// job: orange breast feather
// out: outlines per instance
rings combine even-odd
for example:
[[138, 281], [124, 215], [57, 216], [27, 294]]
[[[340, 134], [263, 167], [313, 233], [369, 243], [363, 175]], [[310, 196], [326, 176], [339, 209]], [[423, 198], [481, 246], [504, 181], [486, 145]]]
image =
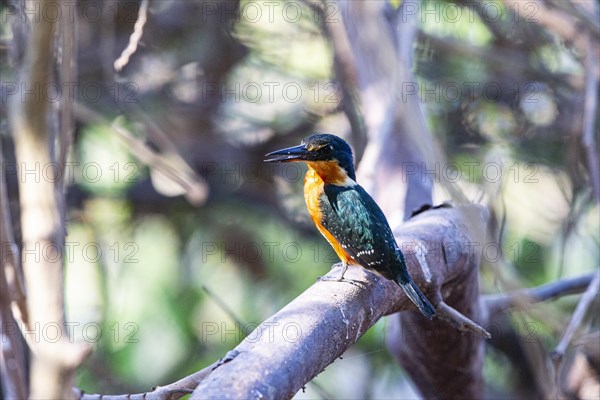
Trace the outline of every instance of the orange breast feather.
[[313, 168], [309, 168], [304, 180], [304, 194], [305, 200], [310, 216], [320, 233], [325, 237], [341, 260], [349, 264], [357, 264], [357, 262], [349, 255], [344, 251], [340, 244], [335, 238], [321, 223], [323, 217], [320, 208], [320, 199], [323, 193], [324, 182]]

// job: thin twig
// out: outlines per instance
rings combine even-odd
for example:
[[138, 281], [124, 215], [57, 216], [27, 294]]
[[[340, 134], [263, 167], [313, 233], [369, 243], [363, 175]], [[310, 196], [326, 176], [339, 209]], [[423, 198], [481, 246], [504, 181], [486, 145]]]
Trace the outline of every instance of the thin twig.
[[100, 394], [86, 394], [80, 389], [74, 387], [74, 391], [80, 400], [177, 400], [193, 392], [194, 389], [220, 365], [221, 359], [206, 367], [171, 384], [164, 386], [157, 386], [151, 391], [142, 393], [134, 394], [106, 395]]
[[436, 308], [436, 316], [441, 319], [449, 323], [461, 332], [472, 332], [479, 336], [489, 339], [491, 338], [491, 334], [478, 324], [471, 320], [455, 309], [446, 304], [445, 302], [441, 301]]
[[178, 175], [184, 177], [184, 181], [189, 183], [186, 185], [181, 185], [184, 189], [187, 197], [191, 204], [200, 205], [206, 200], [208, 193], [208, 187], [204, 179], [194, 171], [188, 162], [183, 158], [174, 142], [171, 138], [148, 114], [138, 107], [132, 107], [132, 115], [139, 118], [143, 124], [149, 138], [158, 147], [160, 155], [163, 159], [168, 160], [168, 164], [176, 171]]
[[[236, 323], [241, 327], [249, 326], [242, 320], [242, 318], [237, 315], [223, 300], [205, 285], [201, 285], [201, 289], [210, 297], [214, 300], [220, 308]], [[247, 332], [244, 332], [244, 335], [247, 335]]]
[[130, 37], [128, 45], [123, 51], [119, 57], [114, 63], [114, 67], [117, 72], [119, 72], [128, 64], [130, 57], [134, 54], [137, 49], [138, 45], [143, 33], [143, 28], [147, 20], [148, 0], [142, 0], [139, 10], [138, 14], [138, 18], [134, 26], [134, 30]]
[[[75, 81], [77, 73], [76, 68], [76, 59], [75, 50], [77, 49], [76, 40], [76, 19], [66, 18], [60, 20], [60, 26], [62, 41], [62, 56], [60, 62], [60, 77], [62, 85], [69, 84]], [[69, 148], [72, 142], [75, 128], [75, 122], [73, 110], [74, 102], [74, 98], [67, 96], [63, 96], [60, 106], [60, 128], [59, 132], [60, 138], [58, 157], [57, 161], [59, 166], [64, 166], [67, 160]], [[62, 186], [64, 183], [64, 174], [60, 174], [57, 184]]]
[[82, 104], [78, 103], [76, 106], [76, 113], [77, 117], [85, 121], [108, 125], [127, 143], [132, 154], [142, 162], [165, 176], [182, 187], [187, 200], [194, 205], [199, 205], [204, 203], [208, 196], [208, 187], [205, 181], [201, 176], [194, 172], [190, 166], [181, 157], [177, 157], [178, 163], [182, 163], [187, 167], [183, 168], [174, 167], [164, 155], [158, 153], [148, 146], [143, 140], [136, 138], [134, 134], [124, 127], [118, 124], [118, 120], [112, 122], [102, 115]]
[[600, 66], [598, 61], [599, 53], [597, 47], [599, 43], [591, 38], [588, 38], [588, 49], [585, 60], [586, 70], [586, 79], [585, 98], [583, 114], [583, 123], [582, 144], [586, 152], [590, 177], [593, 190], [595, 196], [596, 202], [600, 202], [600, 164], [598, 158], [598, 151], [596, 147], [594, 136], [594, 126], [597, 113], [598, 96], [599, 70]]
[[482, 300], [489, 317], [490, 318], [499, 313], [512, 309], [521, 309], [535, 303], [551, 300], [572, 294], [580, 293], [586, 289], [595, 275], [591, 274], [574, 278], [563, 279], [536, 287], [527, 289], [518, 290], [505, 294], [484, 296]]
[[120, 121], [116, 120], [111, 124], [111, 128], [129, 145], [131, 149], [138, 149], [135, 153], [140, 160], [182, 187], [186, 197], [191, 204], [196, 205], [200, 205], [206, 200], [208, 193], [207, 188], [202, 179], [191, 170], [183, 171], [179, 168], [174, 167], [162, 156], [154, 151], [142, 141], [134, 136], [130, 131], [118, 123]]
[[561, 370], [563, 365], [563, 359], [567, 348], [577, 328], [580, 324], [592, 300], [597, 297], [599, 286], [600, 288], [600, 270], [593, 277], [584, 294], [580, 300], [562, 337], [554, 351], [549, 354], [552, 362], [554, 378], [555, 393], [558, 393], [558, 389], [560, 385], [559, 381], [562, 374]]
[[581, 298], [565, 331], [561, 339], [553, 352], [553, 359], [557, 360], [561, 360], [576, 330], [579, 326], [584, 317], [589, 306], [596, 297], [597, 297], [600, 286], [600, 271], [597, 271], [594, 275], [585, 292]]

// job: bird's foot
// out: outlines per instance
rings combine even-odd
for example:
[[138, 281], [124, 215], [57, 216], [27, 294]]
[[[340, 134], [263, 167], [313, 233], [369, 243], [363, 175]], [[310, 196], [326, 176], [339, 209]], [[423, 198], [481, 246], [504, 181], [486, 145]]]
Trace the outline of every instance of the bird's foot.
[[342, 278], [347, 269], [347, 264], [346, 264], [343, 262], [339, 262], [334, 264], [333, 264], [330, 270], [331, 271], [335, 270], [335, 269], [340, 267], [343, 268], [342, 273]]
[[345, 274], [348, 268], [347, 264], [343, 263], [338, 263], [333, 265], [331, 270], [333, 271], [336, 268], [341, 266], [343, 269], [342, 268], [342, 272], [339, 277], [335, 277], [328, 275], [322, 276], [317, 279], [317, 281], [345, 282], [349, 283], [355, 286], [360, 287], [359, 285], [360, 281], [344, 278], [344, 274]]
[[362, 282], [354, 280], [341, 277], [341, 276], [337, 277], [326, 275], [325, 276], [321, 276], [317, 278], [318, 283], [319, 282], [344, 282], [349, 283], [357, 287], [361, 287], [361, 285], [360, 285]]

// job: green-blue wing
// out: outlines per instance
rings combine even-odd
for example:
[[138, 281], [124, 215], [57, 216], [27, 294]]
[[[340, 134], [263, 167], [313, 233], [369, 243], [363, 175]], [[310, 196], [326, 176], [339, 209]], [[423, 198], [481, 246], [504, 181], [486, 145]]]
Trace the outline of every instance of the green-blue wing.
[[337, 240], [345, 251], [361, 264], [364, 268], [375, 270], [387, 278], [396, 281], [403, 289], [407, 295], [427, 318], [432, 319], [437, 311], [409, 276], [406, 267], [402, 254], [399, 250], [388, 222], [380, 208], [362, 187], [358, 186], [345, 187], [332, 185], [326, 185], [321, 200], [322, 224]]
[[397, 251], [397, 246], [390, 227], [382, 211], [368, 193], [361, 186], [347, 186], [325, 185], [324, 194], [321, 200], [321, 210], [323, 214], [323, 225], [337, 240], [345, 251], [366, 268], [376, 270], [389, 279], [396, 280], [403, 267]]

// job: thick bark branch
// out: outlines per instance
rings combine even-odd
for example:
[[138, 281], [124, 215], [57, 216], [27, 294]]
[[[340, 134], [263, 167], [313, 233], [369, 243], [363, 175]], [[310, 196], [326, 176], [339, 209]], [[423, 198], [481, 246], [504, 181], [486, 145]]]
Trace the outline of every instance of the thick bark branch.
[[[556, 299], [563, 296], [582, 292], [588, 287], [595, 274], [590, 274], [584, 276], [556, 281], [547, 284], [502, 295], [486, 295], [483, 300], [483, 309], [488, 317], [481, 319], [485, 320], [500, 312], [522, 307], [526, 299], [528, 304]], [[213, 372], [218, 368], [236, 358], [239, 354], [237, 349], [231, 351], [222, 359], [197, 372], [169, 385], [157, 387], [146, 393], [113, 395], [87, 394], [78, 389], [74, 390], [81, 400], [121, 400], [132, 399], [159, 400], [163, 399], [176, 400], [190, 393]], [[404, 331], [398, 331], [397, 320], [392, 320], [391, 337], [403, 336], [404, 340], [408, 341], [411, 336], [430, 336], [439, 341], [447, 339], [440, 330], [436, 330], [436, 325], [431, 325], [426, 331], [416, 330], [414, 324], [407, 324], [403, 327]], [[377, 275], [352, 266], [347, 274], [361, 283], [363, 278], [378, 280], [358, 284], [360, 289], [353, 289], [349, 283], [339, 283], [350, 290], [363, 290], [370, 284], [375, 290], [382, 285], [387, 286], [385, 290], [398, 291], [388, 287], [389, 283]], [[262, 333], [269, 344], [276, 341], [274, 326], [283, 324], [282, 320], [274, 320], [279, 313], [264, 324]], [[296, 342], [298, 329], [295, 319], [293, 324], [288, 326], [287, 338]], [[439, 302], [437, 306], [438, 314], [454, 314], [454, 310], [445, 306], [443, 302]], [[407, 306], [406, 301], [400, 300], [391, 307], [391, 313], [397, 312], [396, 308], [402, 309]], [[250, 347], [257, 342], [259, 337], [257, 332], [253, 332], [249, 337]], [[355, 323], [353, 318], [347, 319], [348, 326], [341, 317], [344, 328]], [[451, 324], [464, 320], [461, 314], [453, 318]], [[463, 330], [463, 332], [473, 331], [478, 325]], [[333, 269], [331, 275], [339, 275], [339, 269]], [[329, 296], [337, 296], [337, 293], [330, 293], [333, 287], [328, 288]], [[312, 295], [306, 292], [301, 297]], [[269, 360], [269, 369], [274, 369], [271, 364]], [[335, 282], [323, 282], [328, 285]], [[415, 313], [405, 313], [406, 315], [413, 314], [419, 316]], [[441, 328], [445, 329], [445, 325], [441, 324]], [[334, 356], [331, 361], [336, 361]]]
[[215, 398], [230, 399], [263, 397], [270, 398], [290, 398], [310, 380], [322, 371], [348, 348], [382, 316], [392, 311], [395, 304], [394, 299], [402, 296], [402, 307], [408, 307], [408, 301], [394, 284], [381, 277], [351, 265], [345, 277], [357, 281], [356, 286], [345, 282], [317, 282], [279, 312], [264, 322], [235, 349], [239, 353], [235, 359], [217, 369], [196, 389], [192, 398]]
[[[352, 265], [344, 277], [354, 280], [355, 284], [343, 282], [318, 282], [273, 316], [264, 322], [236, 348], [237, 357], [217, 369], [199, 385], [191, 399], [221, 398], [289, 398], [344, 352], [382, 316], [405, 310], [416, 311], [415, 307], [396, 284], [376, 274]], [[484, 209], [474, 206], [446, 208], [425, 211], [401, 226], [396, 233], [399, 242], [404, 244], [408, 267], [412, 277], [434, 304], [441, 302], [442, 295], [452, 297], [453, 288], [445, 289], [443, 284], [451, 277], [457, 277], [465, 270], [469, 270], [478, 259], [475, 249], [471, 244], [477, 240], [462, 222], [466, 213], [476, 213], [482, 224], [487, 216]], [[420, 323], [433, 332], [458, 331], [441, 321], [428, 321], [417, 312], [407, 312], [408, 329]], [[340, 273], [334, 270], [332, 275]]]
[[[391, 316], [388, 321], [387, 347], [399, 361], [425, 398], [482, 398], [484, 385], [482, 374], [484, 345], [483, 335], [466, 334], [437, 319], [428, 324], [421, 318], [411, 313], [400, 313]], [[478, 322], [483, 320], [479, 304], [478, 268], [482, 247], [485, 243], [485, 236], [482, 232], [487, 222], [487, 209], [473, 205], [454, 208], [443, 208], [436, 210], [437, 221], [428, 226], [418, 227], [423, 231], [427, 230], [426, 240], [418, 243], [415, 252], [406, 248], [410, 240], [402, 235], [397, 238], [407, 257], [425, 258], [431, 274], [433, 278], [431, 283], [418, 282], [421, 288], [436, 287], [444, 301], [450, 308], [442, 307], [442, 316], [446, 315], [454, 321], [453, 325], [461, 325], [469, 320]], [[470, 331], [477, 331], [487, 337], [486, 332], [474, 326]], [[412, 219], [405, 225], [412, 225]], [[434, 211], [424, 211], [428, 214]]]

